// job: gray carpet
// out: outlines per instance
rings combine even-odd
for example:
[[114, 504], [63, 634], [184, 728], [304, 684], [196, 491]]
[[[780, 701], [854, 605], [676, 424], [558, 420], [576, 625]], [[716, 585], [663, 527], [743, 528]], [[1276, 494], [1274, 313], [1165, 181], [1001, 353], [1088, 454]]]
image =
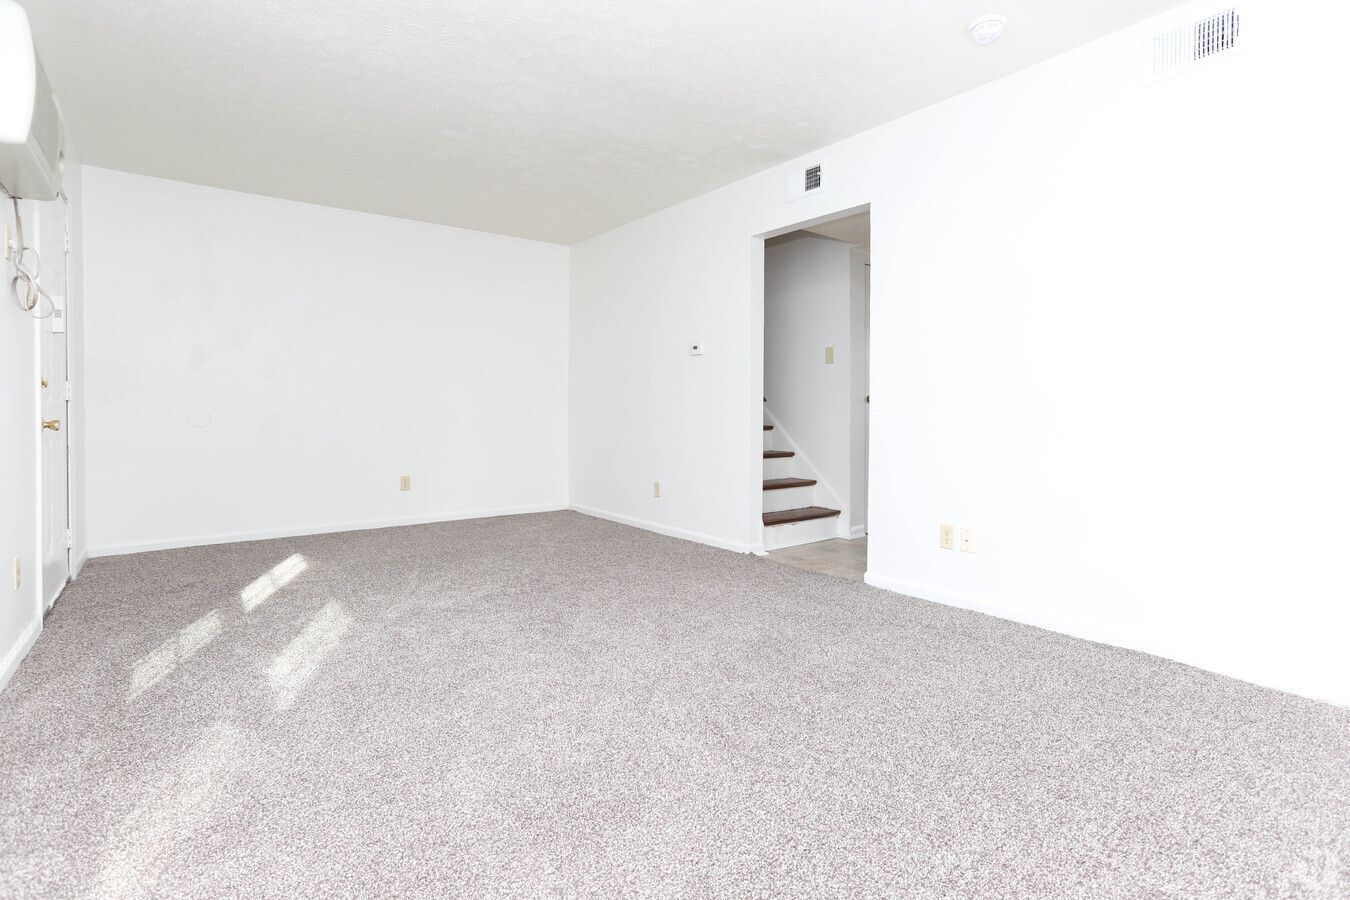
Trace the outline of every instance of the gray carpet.
[[1350, 896], [1350, 713], [1171, 663], [573, 514], [556, 513], [95, 559], [57, 605], [36, 648], [0, 698], [0, 896], [902, 896], [1059, 897]]

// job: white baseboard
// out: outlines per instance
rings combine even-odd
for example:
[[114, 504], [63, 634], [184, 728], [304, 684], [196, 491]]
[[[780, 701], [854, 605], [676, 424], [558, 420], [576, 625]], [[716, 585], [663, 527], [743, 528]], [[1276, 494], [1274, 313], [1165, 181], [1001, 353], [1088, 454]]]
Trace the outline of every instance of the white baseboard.
[[0, 691], [4, 690], [13, 675], [36, 641], [42, 627], [42, 616], [36, 616], [22, 631], [14, 644], [6, 653], [0, 665]]
[[101, 545], [90, 547], [88, 558], [129, 554], [169, 549], [291, 537], [365, 530], [513, 515], [558, 511], [569, 508], [562, 504], [538, 504], [526, 506], [403, 517], [334, 524], [296, 527], [263, 531], [214, 535]]
[[667, 536], [691, 541], [739, 553], [750, 553], [755, 549], [748, 544], [728, 541], [714, 536], [678, 528], [621, 514], [613, 513], [582, 505], [573, 504], [570, 508], [575, 511], [586, 515], [650, 531]]
[[998, 618], [1032, 626], [1092, 641], [1137, 649], [1131, 644], [1122, 644], [1118, 635], [1115, 640], [1091, 627], [1085, 627], [1084, 622], [1027, 612], [1025, 608], [988, 599], [953, 593], [884, 576], [869, 571], [864, 574], [864, 582], [876, 587], [919, 599], [978, 612]]
[[1234, 679], [1340, 706], [1350, 708], [1350, 696], [1343, 692], [1329, 692], [1322, 682], [1270, 677], [1270, 672], [1245, 668], [1237, 669], [1230, 665], [1216, 666], [1210, 660], [1192, 653], [1178, 653], [1176, 647], [1164, 647], [1140, 634], [1117, 629], [1109, 633], [1101, 626], [1075, 618], [1040, 614], [1011, 604], [947, 592], [869, 572], [864, 575], [865, 584], [919, 599], [978, 612], [1009, 621], [1027, 625], [1100, 644], [1131, 650], [1169, 660]]
[[867, 525], [858, 525], [851, 528], [849, 532], [848, 539], [852, 540], [861, 539], [867, 535]]
[[74, 557], [71, 570], [71, 579], [78, 579], [79, 573], [90, 557], [88, 552], [81, 552], [78, 556]]

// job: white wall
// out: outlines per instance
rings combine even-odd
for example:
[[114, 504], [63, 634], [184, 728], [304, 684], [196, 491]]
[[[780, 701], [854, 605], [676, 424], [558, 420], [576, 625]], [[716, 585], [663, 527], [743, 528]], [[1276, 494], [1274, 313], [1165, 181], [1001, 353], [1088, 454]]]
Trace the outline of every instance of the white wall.
[[[851, 405], [853, 354], [851, 311], [852, 245], [822, 237], [798, 233], [766, 246], [764, 304], [764, 394], [766, 406], [818, 480], [817, 503], [834, 503], [843, 511], [838, 521], [845, 536], [851, 523], [852, 479], [852, 436]], [[834, 363], [826, 363], [826, 347], [834, 347]]]
[[[3, 513], [0, 517], [0, 688], [5, 685], [41, 628], [40, 565], [38, 542], [38, 449], [35, 437], [39, 411], [35, 386], [38, 376], [37, 335], [38, 322], [17, 307], [10, 298], [9, 282], [14, 272], [8, 263], [1, 264], [3, 304], [0, 308], [0, 476], [3, 480]], [[36, 233], [37, 203], [21, 201], [26, 240], [32, 242]], [[9, 199], [0, 204], [0, 221], [13, 227], [15, 219]], [[17, 558], [23, 575], [21, 587], [15, 591], [12, 572]]]
[[[9, 289], [13, 270], [7, 261], [0, 264], [0, 399], [0, 690], [4, 687], [40, 632], [42, 625], [40, 470], [39, 333], [47, 325], [14, 305]], [[62, 186], [69, 200], [72, 237], [67, 306], [68, 337], [75, 378], [79, 376], [78, 356], [82, 321], [80, 208], [82, 195], [79, 165], [74, 148], [67, 148], [67, 172]], [[77, 563], [84, 555], [82, 453], [81, 430], [83, 412], [78, 393], [65, 423], [71, 442], [72, 529], [75, 541], [74, 554]], [[47, 203], [21, 201], [25, 243], [35, 245]], [[6, 196], [0, 202], [0, 222], [15, 227], [12, 202]], [[20, 564], [21, 586], [15, 590], [13, 572], [16, 558]]]
[[[88, 453], [88, 532], [95, 555], [195, 543], [562, 507], [567, 503], [567, 333], [568, 251], [566, 247], [331, 209], [86, 168]], [[412, 492], [399, 492], [399, 477], [412, 476]]]
[[[872, 370], [869, 580], [876, 584], [1166, 656], [1307, 695], [1350, 704], [1350, 584], [1340, 551], [1350, 540], [1350, 442], [1343, 413], [1350, 374], [1344, 258], [1350, 243], [1350, 146], [1341, 109], [1346, 71], [1335, 30], [1307, 27], [1338, 11], [1326, 0], [1244, 3], [1244, 53], [1192, 74], [1145, 86], [1145, 41], [1180, 19], [1146, 23], [799, 160], [824, 163], [824, 192], [787, 203], [786, 180], [800, 165], [780, 167], [599, 236], [572, 249], [572, 499], [577, 506], [726, 546], [751, 548], [760, 404], [762, 247], [751, 238], [870, 202], [872, 218]], [[936, 542], [941, 521], [977, 528], [978, 553], [941, 551]], [[690, 359], [682, 349], [692, 336], [706, 340], [707, 356]], [[1192, 4], [1181, 12], [1192, 19], [1215, 12], [1213, 4]], [[658, 476], [669, 499], [652, 500], [649, 483]]]
[[[745, 213], [738, 193], [725, 191], [688, 202], [572, 248], [570, 359], [570, 488], [572, 505], [584, 511], [737, 550], [752, 547], [751, 520], [762, 513], [762, 357], [749, 358], [744, 350], [751, 332], [762, 335], [762, 309], [752, 310], [737, 290], [750, 276], [763, 283], [763, 259], [740, 254], [728, 262], [728, 247], [750, 248]], [[704, 356], [689, 356], [689, 343], [702, 342]], [[654, 498], [653, 481], [662, 481], [662, 497]]]

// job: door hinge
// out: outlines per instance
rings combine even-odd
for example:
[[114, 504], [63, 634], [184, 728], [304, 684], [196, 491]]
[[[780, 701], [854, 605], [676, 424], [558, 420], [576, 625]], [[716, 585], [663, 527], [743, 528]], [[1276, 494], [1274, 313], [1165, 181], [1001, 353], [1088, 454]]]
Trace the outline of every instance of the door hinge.
[[69, 529], [65, 529], [64, 539], [65, 547], [69, 549], [73, 547], [73, 532]]
[[73, 390], [72, 385], [68, 380], [64, 387], [64, 399], [70, 402], [73, 398]]
[[64, 252], [68, 254], [71, 250], [71, 235], [69, 229], [67, 229], [64, 234]]

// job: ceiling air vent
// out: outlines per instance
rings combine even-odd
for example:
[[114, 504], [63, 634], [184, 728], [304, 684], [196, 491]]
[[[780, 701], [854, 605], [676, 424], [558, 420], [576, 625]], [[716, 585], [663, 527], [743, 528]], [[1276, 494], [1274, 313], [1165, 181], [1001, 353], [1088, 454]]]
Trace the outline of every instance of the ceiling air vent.
[[822, 169], [821, 165], [817, 164], [806, 169], [804, 175], [804, 191], [809, 192], [819, 189], [822, 185]]
[[1156, 36], [1152, 43], [1152, 79], [1157, 80], [1190, 70], [1210, 60], [1222, 57], [1237, 47], [1240, 33], [1240, 17], [1237, 9], [1233, 8], [1218, 14]]

